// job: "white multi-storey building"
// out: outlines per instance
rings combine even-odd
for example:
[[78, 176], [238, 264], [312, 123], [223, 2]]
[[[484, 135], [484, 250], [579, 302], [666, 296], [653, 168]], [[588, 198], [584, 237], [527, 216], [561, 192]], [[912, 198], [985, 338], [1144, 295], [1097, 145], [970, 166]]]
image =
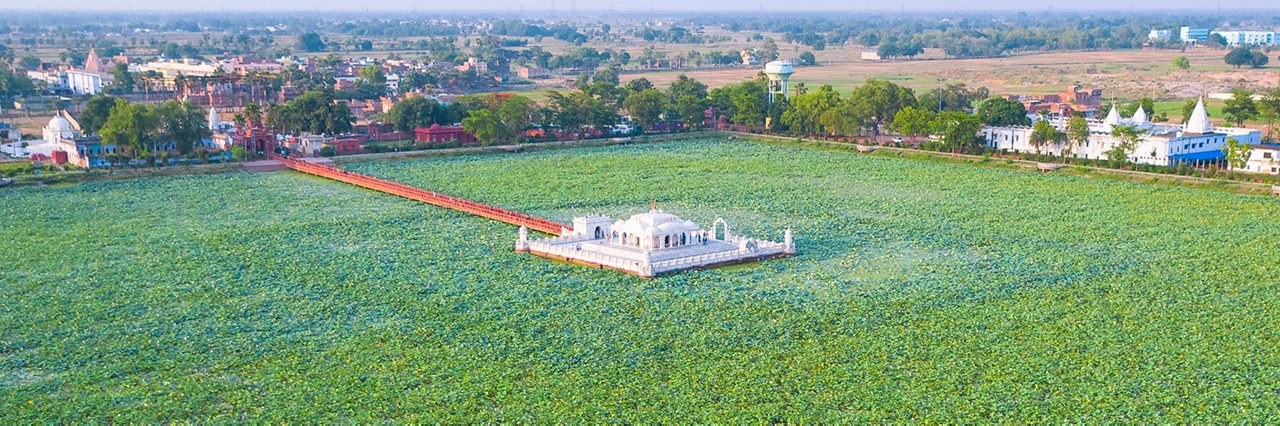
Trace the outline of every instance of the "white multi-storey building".
[[[1004, 151], [1046, 154], [1060, 156], [1069, 148], [1072, 157], [1099, 160], [1108, 158], [1108, 153], [1122, 142], [1111, 133], [1115, 127], [1124, 125], [1136, 127], [1142, 131], [1138, 145], [1129, 155], [1129, 160], [1134, 163], [1164, 166], [1172, 166], [1182, 163], [1207, 162], [1222, 160], [1225, 156], [1221, 149], [1231, 137], [1241, 143], [1255, 145], [1261, 142], [1261, 132], [1252, 129], [1221, 127], [1213, 127], [1201, 99], [1196, 106], [1188, 122], [1182, 126], [1151, 123], [1146, 112], [1140, 107], [1130, 119], [1123, 119], [1114, 105], [1104, 120], [1088, 120], [1090, 133], [1088, 140], [1079, 146], [1069, 147], [1064, 143], [1053, 143], [1040, 147], [1032, 146], [1030, 139], [1033, 128], [1029, 126], [986, 126], [981, 131], [988, 147]], [[1066, 119], [1047, 119], [1057, 130], [1065, 132]], [[1032, 120], [1042, 120], [1038, 116]]]
[[1228, 45], [1233, 46], [1267, 46], [1277, 44], [1277, 33], [1273, 31], [1214, 31], [1211, 33], [1220, 35], [1225, 39]]
[[69, 70], [65, 72], [66, 86], [71, 92], [77, 95], [95, 95], [101, 93], [104, 83], [105, 76], [100, 73], [82, 70]]

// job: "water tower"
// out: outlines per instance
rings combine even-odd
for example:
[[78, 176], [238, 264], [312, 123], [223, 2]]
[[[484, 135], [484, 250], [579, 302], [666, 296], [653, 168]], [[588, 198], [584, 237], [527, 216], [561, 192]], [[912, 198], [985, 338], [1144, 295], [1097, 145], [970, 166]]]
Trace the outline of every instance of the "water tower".
[[765, 64], [765, 71], [768, 81], [769, 103], [774, 103], [776, 94], [780, 94], [784, 97], [789, 96], [789, 78], [794, 72], [793, 64], [787, 61], [773, 61]]

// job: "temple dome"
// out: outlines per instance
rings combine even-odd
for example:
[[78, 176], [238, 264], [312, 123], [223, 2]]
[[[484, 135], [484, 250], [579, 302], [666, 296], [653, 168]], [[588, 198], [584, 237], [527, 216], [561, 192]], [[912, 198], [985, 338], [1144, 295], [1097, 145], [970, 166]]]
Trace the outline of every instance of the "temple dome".
[[50, 119], [46, 127], [47, 131], [61, 133], [74, 131], [75, 130], [68, 120], [59, 115], [57, 115]]
[[638, 236], [649, 236], [682, 232], [697, 231], [701, 229], [694, 222], [682, 219], [677, 216], [654, 209], [647, 212], [634, 215], [628, 219], [615, 222], [611, 229], [619, 233], [625, 233]]

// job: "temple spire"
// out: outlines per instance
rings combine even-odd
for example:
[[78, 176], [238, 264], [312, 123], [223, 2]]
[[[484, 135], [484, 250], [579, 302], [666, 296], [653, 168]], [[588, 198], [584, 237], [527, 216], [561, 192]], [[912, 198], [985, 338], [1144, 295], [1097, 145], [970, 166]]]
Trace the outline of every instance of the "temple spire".
[[1149, 120], [1148, 115], [1144, 108], [1140, 104], [1136, 111], [1131, 118], [1131, 120], [1134, 124], [1143, 125], [1149, 124]]
[[1112, 126], [1119, 125], [1121, 121], [1120, 115], [1117, 108], [1115, 104], [1113, 103], [1109, 112], [1104, 121], [1104, 123]]
[[1213, 132], [1213, 126], [1209, 121], [1209, 117], [1203, 102], [1203, 96], [1198, 100], [1194, 109], [1184, 125], [1184, 133], [1204, 134]]
[[95, 49], [91, 47], [85, 61], [84, 70], [91, 72], [98, 73], [102, 72], [102, 61], [96, 53]]

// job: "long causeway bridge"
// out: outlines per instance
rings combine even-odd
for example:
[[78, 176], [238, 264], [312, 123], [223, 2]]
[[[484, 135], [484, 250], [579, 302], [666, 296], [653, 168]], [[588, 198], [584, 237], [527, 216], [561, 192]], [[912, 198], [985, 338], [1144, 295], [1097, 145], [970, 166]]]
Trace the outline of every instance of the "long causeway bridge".
[[331, 166], [273, 155], [272, 159], [293, 170], [339, 181], [369, 189], [387, 193], [443, 207], [452, 209], [554, 235], [559, 236], [570, 230], [571, 226], [521, 213], [444, 194], [340, 169]]

